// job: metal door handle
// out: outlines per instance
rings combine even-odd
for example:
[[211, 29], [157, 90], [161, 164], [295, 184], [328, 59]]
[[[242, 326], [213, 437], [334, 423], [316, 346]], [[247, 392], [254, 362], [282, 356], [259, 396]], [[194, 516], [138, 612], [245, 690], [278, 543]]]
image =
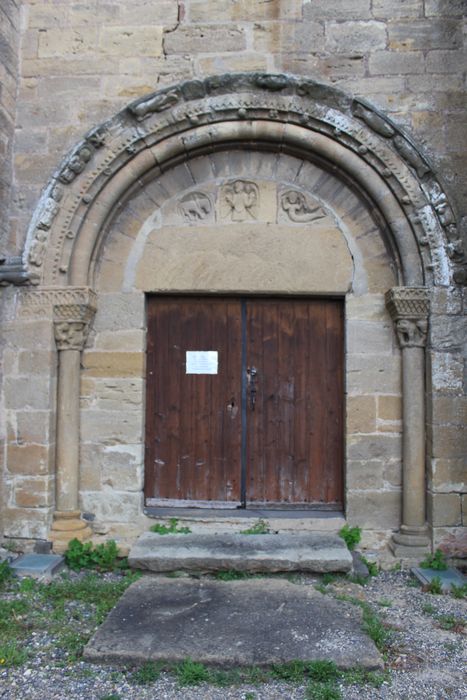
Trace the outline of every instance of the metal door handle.
[[254, 366], [250, 368], [247, 368], [247, 376], [249, 389], [250, 403], [250, 407], [253, 412], [255, 410], [256, 396], [257, 390], [256, 386], [257, 370]]

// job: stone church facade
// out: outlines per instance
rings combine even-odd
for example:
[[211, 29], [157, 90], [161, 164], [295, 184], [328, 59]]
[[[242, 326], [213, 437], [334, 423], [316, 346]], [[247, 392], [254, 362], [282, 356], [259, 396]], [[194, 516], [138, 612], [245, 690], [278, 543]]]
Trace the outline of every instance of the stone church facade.
[[[254, 1], [232, 0], [130, 0], [78, 3], [60, 0], [10, 0], [2, 5], [1, 178], [2, 437], [2, 531], [5, 538], [53, 541], [58, 550], [71, 538], [106, 534], [126, 543], [150, 526], [146, 507], [165, 502], [148, 488], [148, 427], [153, 406], [147, 348], [162, 346], [168, 338], [148, 333], [148, 307], [156, 299], [262, 299], [336, 301], [342, 310], [342, 357], [336, 371], [343, 375], [337, 477], [342, 481], [341, 516], [350, 524], [362, 527], [364, 545], [406, 558], [440, 546], [455, 557], [466, 556], [467, 358], [467, 169], [465, 5], [457, 0]], [[284, 506], [303, 510], [305, 497], [290, 498], [294, 485], [279, 492]], [[224, 408], [235, 418], [233, 398]], [[187, 506], [189, 487], [178, 500]]]

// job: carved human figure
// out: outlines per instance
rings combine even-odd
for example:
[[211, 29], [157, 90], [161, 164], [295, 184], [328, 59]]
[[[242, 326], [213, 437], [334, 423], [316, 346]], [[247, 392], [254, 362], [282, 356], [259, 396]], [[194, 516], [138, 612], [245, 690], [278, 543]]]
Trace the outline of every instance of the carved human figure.
[[255, 183], [243, 180], [237, 180], [224, 187], [224, 201], [228, 208], [229, 216], [232, 221], [240, 222], [250, 219], [257, 219], [255, 209], [258, 202], [258, 188]]
[[396, 331], [401, 348], [410, 347], [424, 347], [426, 343], [427, 332], [428, 324], [426, 319], [413, 320], [411, 319], [403, 318], [396, 321]]
[[31, 264], [37, 267], [41, 267], [46, 253], [47, 247], [47, 237], [48, 235], [46, 231], [39, 228], [36, 233], [36, 237], [33, 242], [30, 249], [28, 259]]
[[83, 347], [86, 335], [87, 324], [83, 322], [73, 321], [55, 322], [55, 338], [58, 350], [81, 350]]
[[324, 217], [325, 213], [320, 205], [310, 206], [303, 194], [295, 190], [289, 190], [281, 195], [281, 204], [282, 208], [293, 222], [302, 223], [309, 222]]

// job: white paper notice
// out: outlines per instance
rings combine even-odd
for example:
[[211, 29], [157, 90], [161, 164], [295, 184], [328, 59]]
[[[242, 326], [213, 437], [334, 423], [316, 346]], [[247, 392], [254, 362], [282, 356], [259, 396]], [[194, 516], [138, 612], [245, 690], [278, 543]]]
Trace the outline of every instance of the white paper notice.
[[218, 374], [218, 351], [186, 351], [186, 374]]

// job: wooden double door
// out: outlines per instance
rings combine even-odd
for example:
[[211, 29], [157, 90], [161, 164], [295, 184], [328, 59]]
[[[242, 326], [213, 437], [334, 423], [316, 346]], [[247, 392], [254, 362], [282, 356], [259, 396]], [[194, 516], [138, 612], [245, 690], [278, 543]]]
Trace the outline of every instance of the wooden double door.
[[145, 492], [147, 505], [167, 505], [225, 507], [307, 506], [343, 504], [343, 303], [339, 300], [276, 298], [148, 297], [148, 322]]

